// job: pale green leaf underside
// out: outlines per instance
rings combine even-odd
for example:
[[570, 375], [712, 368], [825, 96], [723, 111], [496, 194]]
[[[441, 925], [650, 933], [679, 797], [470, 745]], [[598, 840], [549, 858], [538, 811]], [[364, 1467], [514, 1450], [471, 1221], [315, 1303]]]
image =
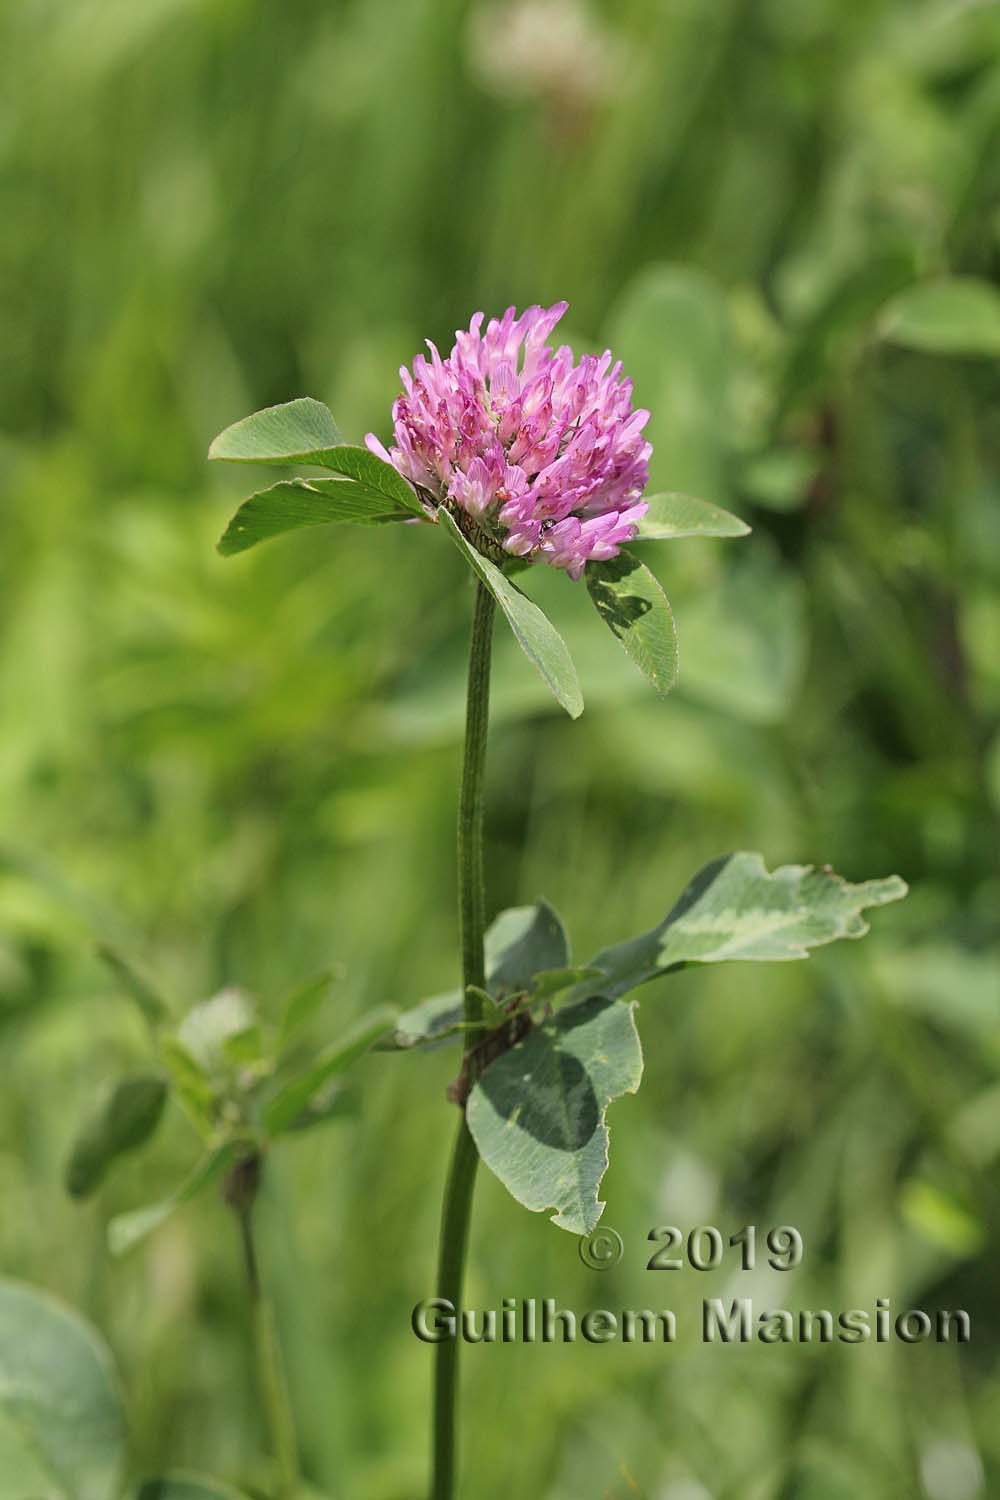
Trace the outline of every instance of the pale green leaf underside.
[[126, 1424], [118, 1383], [107, 1350], [87, 1324], [48, 1295], [10, 1280], [0, 1282], [0, 1490], [5, 1500], [112, 1500], [117, 1496], [126, 1444]]
[[573, 998], [595, 993], [619, 997], [669, 969], [685, 964], [734, 960], [783, 961], [806, 958], [810, 949], [842, 938], [857, 939], [870, 930], [861, 912], [903, 898], [908, 886], [897, 876], [851, 884], [829, 870], [791, 864], [768, 873], [760, 854], [740, 852], [710, 863], [694, 878], [661, 924], [635, 939], [599, 951], [590, 963], [606, 977], [583, 982]]
[[734, 538], [748, 534], [751, 528], [737, 516], [709, 502], [678, 492], [664, 492], [643, 497], [649, 507], [646, 513], [637, 523], [637, 541], [654, 540], [669, 540], [696, 537]]
[[449, 513], [442, 507], [437, 512], [440, 523], [474, 572], [491, 593], [507, 619], [519, 644], [561, 706], [575, 719], [583, 711], [583, 700], [577, 675], [566, 644], [539, 607], [525, 595], [467, 540]]
[[677, 677], [678, 655], [677, 637], [672, 612], [661, 586], [649, 570], [625, 549], [609, 561], [587, 564], [586, 583], [597, 612], [630, 657], [663, 698], [668, 694]]
[[310, 1107], [317, 1094], [324, 1090], [331, 1080], [345, 1071], [394, 1026], [397, 1012], [389, 1007], [378, 1007], [367, 1015], [346, 1035], [321, 1050], [306, 1071], [283, 1085], [264, 1107], [263, 1116], [265, 1128], [272, 1135], [278, 1135], [294, 1128]]
[[945, 355], [1000, 356], [1000, 293], [989, 283], [970, 277], [953, 277], [920, 283], [903, 290], [887, 303], [878, 319], [878, 331], [884, 340], [922, 352]]
[[[563, 970], [569, 961], [568, 941], [561, 920], [549, 904], [543, 901], [534, 905], [505, 909], [495, 918], [485, 936], [487, 988], [491, 996], [500, 998], [529, 987], [534, 977], [542, 971]], [[461, 991], [456, 989], [426, 999], [398, 1016], [391, 1038], [384, 1039], [380, 1045], [382, 1050], [403, 1050], [454, 1035], [463, 1020], [464, 1010]]]
[[156, 1229], [172, 1215], [175, 1210], [190, 1201], [215, 1180], [240, 1156], [242, 1149], [238, 1143], [228, 1142], [210, 1151], [171, 1195], [155, 1204], [117, 1216], [109, 1222], [107, 1234], [109, 1247], [113, 1255], [122, 1255]]
[[216, 548], [222, 556], [235, 555], [263, 542], [297, 529], [333, 524], [374, 525], [412, 519], [412, 512], [396, 508], [394, 501], [362, 484], [346, 479], [293, 479], [280, 482], [249, 497], [236, 512]]
[[190, 1473], [177, 1472], [145, 1480], [139, 1491], [137, 1500], [246, 1500], [245, 1494], [220, 1481]]
[[597, 1193], [608, 1164], [607, 1107], [616, 1097], [637, 1091], [642, 1075], [642, 1052], [633, 1017], [634, 1003], [621, 1004], [595, 996], [560, 1011], [556, 1016], [532, 1028], [520, 1042], [490, 1065], [471, 1092], [467, 1107], [468, 1124], [482, 1159], [521, 1204], [533, 1211], [552, 1210], [554, 1224], [576, 1234], [590, 1233], [605, 1207]]

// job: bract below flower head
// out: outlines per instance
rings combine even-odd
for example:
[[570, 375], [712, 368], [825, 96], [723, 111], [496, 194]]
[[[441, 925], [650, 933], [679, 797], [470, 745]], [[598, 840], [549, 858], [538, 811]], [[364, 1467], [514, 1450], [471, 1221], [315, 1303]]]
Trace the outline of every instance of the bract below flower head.
[[394, 445], [387, 451], [372, 433], [367, 446], [438, 503], [447, 503], [471, 517], [483, 539], [516, 556], [546, 561], [579, 579], [587, 562], [611, 559], [636, 533], [636, 524], [647, 508], [642, 500], [652, 448], [642, 435], [650, 413], [632, 407], [632, 384], [609, 352], [576, 360], [568, 345], [553, 350], [546, 341], [568, 305], [560, 302], [547, 310], [534, 305], [518, 316], [513, 306], [483, 329], [484, 313], [477, 313], [445, 360], [429, 341], [430, 359], [421, 354], [400, 372], [404, 390], [393, 405]]

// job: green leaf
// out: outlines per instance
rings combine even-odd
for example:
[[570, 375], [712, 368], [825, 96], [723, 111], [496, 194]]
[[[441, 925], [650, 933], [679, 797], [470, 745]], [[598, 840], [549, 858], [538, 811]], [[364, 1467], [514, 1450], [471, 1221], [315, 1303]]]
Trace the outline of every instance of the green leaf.
[[229, 1061], [225, 1045], [233, 1038], [247, 1031], [256, 1024], [255, 1006], [247, 993], [236, 987], [227, 987], [211, 998], [195, 1005], [187, 1013], [177, 1030], [177, 1039], [203, 1071], [209, 1074], [225, 1069]]
[[99, 956], [135, 1003], [150, 1029], [154, 1030], [169, 1018], [169, 1008], [164, 1000], [152, 986], [134, 969], [122, 955], [108, 945], [100, 945], [98, 949]]
[[567, 935], [559, 916], [547, 902], [542, 901], [534, 905], [507, 909], [498, 914], [488, 929], [485, 940], [485, 957], [488, 989], [496, 997], [530, 988], [533, 979], [540, 971], [565, 968], [570, 957]]
[[298, 1032], [312, 1020], [327, 997], [333, 984], [342, 976], [343, 970], [339, 968], [331, 968], [311, 978], [294, 989], [284, 1002], [279, 1035], [279, 1051], [286, 1049]]
[[965, 356], [1000, 356], [1000, 292], [988, 282], [969, 277], [952, 277], [919, 283], [905, 289], [887, 302], [878, 319], [878, 332], [884, 340], [915, 350], [933, 354]]
[[510, 1018], [509, 1013], [498, 1004], [489, 992], [474, 985], [468, 985], [466, 989], [466, 995], [478, 1000], [480, 1009], [479, 1020], [483, 1027], [487, 1029], [494, 1029], [506, 1023]]
[[119, 1385], [108, 1350], [90, 1326], [50, 1296], [14, 1281], [1, 1281], [0, 1286], [0, 1487], [4, 1500], [117, 1500], [125, 1455], [126, 1423]]
[[505, 615], [522, 650], [535, 667], [556, 699], [573, 719], [583, 711], [583, 700], [575, 669], [564, 641], [538, 606], [528, 598], [467, 540], [448, 511], [442, 507], [436, 512], [443, 529], [452, 540], [476, 575], [489, 590]]
[[426, 519], [426, 513], [412, 488], [392, 466], [367, 449], [346, 444], [328, 408], [311, 398], [301, 398], [291, 402], [259, 411], [230, 426], [216, 437], [209, 449], [209, 460], [296, 465], [306, 464], [329, 469], [357, 482], [372, 494], [393, 503], [384, 508], [390, 510], [402, 509]]
[[599, 977], [601, 972], [595, 968], [583, 967], [565, 967], [540, 971], [533, 976], [530, 992], [531, 1003], [549, 999], [579, 984], [586, 979]]
[[244, 1493], [220, 1481], [191, 1473], [176, 1472], [146, 1480], [139, 1490], [136, 1500], [247, 1500]]
[[676, 679], [678, 662], [677, 639], [672, 612], [662, 588], [649, 569], [623, 548], [616, 557], [608, 561], [586, 564], [586, 579], [588, 590], [599, 615], [661, 697], [667, 696]]
[[169, 1072], [176, 1094], [195, 1126], [204, 1134], [208, 1134], [214, 1126], [215, 1100], [214, 1091], [210, 1077], [188, 1050], [176, 1037], [168, 1034], [160, 1037], [159, 1048], [160, 1058]]
[[167, 1082], [158, 1074], [138, 1074], [120, 1079], [83, 1127], [72, 1149], [65, 1173], [65, 1187], [72, 1196], [80, 1198], [88, 1196], [98, 1187], [115, 1158], [141, 1146], [153, 1135], [161, 1119], [168, 1092]]
[[293, 479], [280, 482], [251, 496], [240, 506], [217, 545], [220, 555], [229, 556], [248, 550], [259, 543], [297, 529], [332, 524], [374, 525], [412, 519], [412, 511], [397, 508], [384, 495], [375, 493], [365, 486], [346, 479], [314, 480]]
[[382, 1006], [370, 1012], [345, 1036], [320, 1051], [312, 1065], [303, 1073], [282, 1086], [264, 1107], [263, 1120], [266, 1131], [273, 1137], [293, 1129], [314, 1098], [332, 1078], [345, 1071], [381, 1037], [393, 1027], [397, 1014], [393, 1008]]
[[688, 495], [675, 492], [664, 492], [643, 497], [648, 505], [647, 513], [637, 522], [637, 541], [664, 540], [697, 537], [733, 538], [747, 535], [752, 529], [737, 516], [711, 503]]
[[343, 438], [329, 409], [314, 398], [305, 397], [258, 411], [229, 426], [214, 439], [209, 450], [209, 459], [242, 462], [264, 462], [271, 463], [306, 462], [313, 455], [342, 444]]
[[[494, 999], [529, 989], [544, 970], [566, 972], [569, 957], [568, 940], [562, 923], [557, 913], [544, 901], [534, 905], [507, 909], [495, 918], [485, 936], [485, 954], [488, 990]], [[397, 1016], [392, 1034], [380, 1043], [380, 1050], [407, 1050], [415, 1046], [434, 1044], [459, 1035], [463, 1029], [464, 1011], [461, 990], [453, 990], [426, 999]]]
[[852, 885], [828, 869], [791, 865], [768, 873], [759, 853], [738, 852], [708, 864], [691, 882], [661, 924], [635, 939], [599, 951], [591, 964], [602, 972], [602, 979], [585, 981], [573, 998], [595, 993], [618, 998], [656, 976], [689, 963], [719, 962], [738, 959], [785, 961], [806, 958], [810, 949], [842, 938], [857, 939], [869, 930], [861, 911], [903, 898], [908, 886], [897, 876]]
[[242, 1030], [238, 1030], [224, 1039], [221, 1050], [227, 1062], [239, 1069], [254, 1068], [261, 1066], [267, 1067], [267, 1047], [263, 1028], [258, 1024], [252, 1024]]
[[633, 1017], [634, 1003], [622, 1004], [596, 996], [563, 1009], [554, 1017], [530, 1029], [524, 1038], [490, 1065], [471, 1091], [467, 1107], [468, 1124], [481, 1157], [517, 1200], [532, 1211], [553, 1210], [556, 1225], [578, 1235], [591, 1232], [605, 1207], [596, 1194], [608, 1163], [607, 1105], [620, 1095], [637, 1091], [642, 1073], [642, 1052]]
[[408, 1050], [416, 1046], [437, 1043], [458, 1035], [462, 1027], [464, 1012], [462, 993], [456, 989], [427, 998], [399, 1014], [391, 1032], [380, 1039], [375, 1045], [375, 1050], [384, 1051]]
[[234, 1141], [227, 1141], [210, 1151], [171, 1195], [157, 1203], [117, 1216], [109, 1222], [107, 1234], [110, 1252], [117, 1256], [124, 1254], [161, 1225], [180, 1207], [190, 1201], [215, 1180], [246, 1150], [246, 1146]]

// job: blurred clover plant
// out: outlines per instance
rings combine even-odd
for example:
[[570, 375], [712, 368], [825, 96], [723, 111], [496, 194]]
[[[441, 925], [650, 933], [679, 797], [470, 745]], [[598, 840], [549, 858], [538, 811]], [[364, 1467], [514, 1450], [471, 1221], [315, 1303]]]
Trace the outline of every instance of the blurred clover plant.
[[[228, 988], [193, 1006], [177, 1019], [159, 991], [116, 950], [102, 946], [100, 954], [145, 1020], [154, 1054], [150, 1069], [125, 1075], [112, 1084], [79, 1130], [66, 1164], [65, 1185], [70, 1195], [82, 1199], [94, 1193], [118, 1158], [149, 1143], [157, 1128], [169, 1097], [175, 1097], [201, 1138], [203, 1151], [186, 1178], [160, 1201], [110, 1220], [107, 1242], [114, 1255], [124, 1254], [211, 1185], [217, 1184], [238, 1225], [253, 1322], [261, 1396], [271, 1442], [276, 1494], [283, 1498], [301, 1493], [297, 1439], [273, 1309], [262, 1280], [254, 1226], [254, 1210], [269, 1150], [277, 1140], [354, 1114], [354, 1102], [343, 1075], [374, 1043], [393, 1032], [397, 1012], [388, 1007], [375, 1008], [345, 1034], [312, 1053], [302, 1046], [301, 1033], [318, 1012], [338, 975], [333, 969], [302, 983], [282, 1002], [280, 1024], [269, 1028], [260, 1021], [252, 997], [241, 989]], [[175, 1500], [169, 1487], [160, 1500]], [[200, 1500], [201, 1489], [192, 1489], [192, 1500]]]
[[[444, 360], [433, 344], [402, 373], [389, 449], [371, 434], [365, 447], [346, 445], [328, 408], [308, 397], [258, 412], [226, 429], [210, 446], [212, 459], [321, 468], [335, 477], [284, 480], [253, 495], [238, 509], [218, 547], [228, 556], [295, 528], [328, 524], [436, 526], [464, 557], [475, 584], [459, 814], [461, 986], [365, 1033], [382, 1047], [409, 1050], [460, 1039], [462, 1064], [451, 1094], [460, 1116], [442, 1213], [437, 1296], [460, 1308], [475, 1174], [480, 1157], [526, 1208], [551, 1211], [557, 1225], [579, 1236], [591, 1233], [604, 1210], [597, 1193], [608, 1162], [607, 1106], [616, 1098], [639, 1088], [643, 1064], [632, 995], [643, 983], [686, 966], [735, 959], [784, 961], [806, 957], [812, 947], [867, 932], [863, 911], [904, 897], [907, 887], [897, 876], [850, 885], [827, 868], [790, 865], [769, 873], [760, 854], [740, 852], [716, 860], [697, 873], [657, 926], [575, 964], [563, 923], [545, 902], [502, 912], [487, 929], [483, 849], [483, 805], [493, 627], [498, 605], [524, 653], [572, 719], [584, 709], [580, 684], [566, 645], [550, 621], [511, 578], [530, 564], [546, 563], [584, 582], [598, 614], [660, 696], [667, 695], [677, 676], [677, 645], [672, 613], [661, 586], [626, 544], [690, 537], [739, 537], [750, 528], [708, 501], [673, 492], [643, 498], [652, 448], [642, 435], [650, 413], [632, 408], [632, 386], [609, 352], [576, 360], [570, 348], [546, 342], [566, 308], [562, 303], [489, 320], [477, 314]], [[431, 1500], [451, 1500], [455, 1493], [458, 1341], [436, 1345]]]

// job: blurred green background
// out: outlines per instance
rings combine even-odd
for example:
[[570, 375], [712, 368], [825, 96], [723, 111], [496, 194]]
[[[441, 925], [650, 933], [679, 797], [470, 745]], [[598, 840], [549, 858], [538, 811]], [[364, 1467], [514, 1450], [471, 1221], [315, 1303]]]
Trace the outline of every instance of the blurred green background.
[[[746, 541], [648, 547], [679, 621], [682, 681], [662, 705], [594, 620], [581, 588], [545, 569], [527, 581], [572, 645], [588, 704], [571, 726], [500, 632], [488, 823], [490, 908], [546, 896], [566, 915], [578, 958], [657, 920], [701, 862], [730, 848], [761, 848], [769, 861], [829, 861], [850, 879], [900, 872], [913, 888], [863, 942], [818, 953], [808, 964], [724, 966], [663, 981], [643, 992], [644, 1091], [614, 1106], [606, 1217], [627, 1243], [623, 1265], [603, 1277], [582, 1268], [573, 1239], [520, 1209], [486, 1172], [479, 1184], [468, 1305], [547, 1294], [574, 1308], [672, 1306], [690, 1333], [674, 1347], [474, 1348], [464, 1356], [468, 1499], [971, 1500], [1000, 1493], [997, 1241], [1000, 1234], [1000, 988], [996, 964], [1000, 787], [1000, 368], [995, 358], [904, 350], [879, 336], [882, 305], [911, 281], [950, 272], [1000, 282], [1000, 8], [919, 0], [524, 0], [494, 5], [463, 0], [15, 0], [2, 13], [0, 475], [0, 1023], [3, 1027], [0, 1270], [58, 1291], [110, 1339], [128, 1391], [135, 1475], [174, 1465], [224, 1474], [252, 1489], [266, 1480], [236, 1234], [220, 1202], [206, 1196], [122, 1262], [104, 1250], [107, 1217], [166, 1193], [195, 1160], [194, 1134], [174, 1107], [149, 1154], [123, 1163], [90, 1205], [64, 1196], [62, 1167], [78, 1121], [104, 1080], [147, 1056], [141, 1025], [93, 953], [97, 937], [113, 940], [185, 1005], [238, 981], [272, 1014], [283, 992], [334, 959], [347, 971], [311, 1036], [317, 1044], [376, 1003], [407, 1004], [455, 982], [453, 832], [469, 584], [453, 547], [409, 528], [307, 533], [224, 563], [213, 545], [245, 483], [204, 463], [210, 436], [255, 407], [309, 393], [328, 401], [350, 442], [386, 429], [400, 363], [484, 309], [569, 298], [566, 328], [578, 348], [613, 346], [652, 412], [653, 488], [685, 489], [733, 508], [755, 528]], [[444, 1096], [456, 1059], [444, 1051], [364, 1060], [359, 1117], [274, 1150], [261, 1209], [264, 1255], [282, 1320], [308, 1478], [331, 1500], [415, 1500], [424, 1486], [430, 1354], [409, 1332], [411, 1306], [432, 1291], [437, 1209], [454, 1119]], [[787, 1307], [965, 1307], [974, 1321], [971, 1347], [701, 1348], [695, 1333], [701, 1297], [741, 1293]], [[783, 1277], [646, 1273], [649, 1228], [796, 1224], [807, 1244], [802, 1270]]]

